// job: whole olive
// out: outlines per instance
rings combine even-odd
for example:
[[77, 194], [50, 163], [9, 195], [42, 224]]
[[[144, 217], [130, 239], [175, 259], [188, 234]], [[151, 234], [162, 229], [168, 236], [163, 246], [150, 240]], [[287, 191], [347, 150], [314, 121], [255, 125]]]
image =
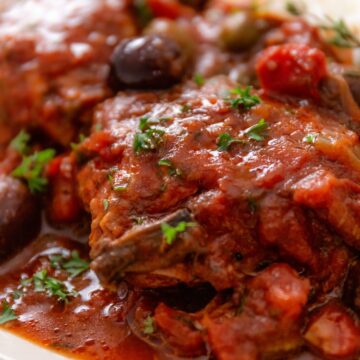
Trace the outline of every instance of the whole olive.
[[347, 71], [346, 73], [345, 71], [344, 77], [348, 84], [355, 101], [356, 101], [357, 104], [360, 105], [360, 73], [355, 71]]
[[25, 245], [31, 240], [35, 238], [40, 228], [41, 216], [40, 204], [37, 198], [31, 194], [27, 187], [20, 181], [9, 176], [2, 175], [0, 178], [0, 260], [9, 257], [15, 251]]
[[112, 89], [116, 91], [126, 88], [147, 89], [160, 89], [170, 87], [179, 81], [182, 77], [185, 71], [186, 65], [186, 59], [178, 43], [174, 40], [162, 35], [148, 35], [122, 41], [115, 49], [111, 58], [111, 68], [109, 82]]
[[220, 27], [220, 31], [219, 40], [221, 46], [228, 50], [233, 51], [240, 51], [245, 50], [250, 47], [257, 41], [261, 34], [261, 26], [260, 22], [255, 19], [250, 13], [246, 12], [239, 12], [230, 15], [226, 17]]

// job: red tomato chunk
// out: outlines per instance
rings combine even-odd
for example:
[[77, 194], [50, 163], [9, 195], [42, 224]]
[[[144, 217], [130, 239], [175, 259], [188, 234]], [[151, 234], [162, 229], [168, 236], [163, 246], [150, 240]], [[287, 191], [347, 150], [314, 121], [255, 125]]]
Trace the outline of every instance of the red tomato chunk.
[[325, 54], [320, 50], [301, 44], [286, 44], [279, 46], [274, 46], [267, 49], [262, 53], [258, 59], [256, 67], [257, 73], [261, 86], [268, 92], [275, 92], [302, 97], [318, 97], [318, 87], [319, 83], [327, 74], [327, 68]]

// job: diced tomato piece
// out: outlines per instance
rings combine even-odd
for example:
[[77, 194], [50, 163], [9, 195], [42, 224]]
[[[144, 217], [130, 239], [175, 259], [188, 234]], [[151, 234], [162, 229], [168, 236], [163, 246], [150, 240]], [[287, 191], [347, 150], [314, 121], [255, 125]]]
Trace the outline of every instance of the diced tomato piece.
[[360, 328], [349, 313], [341, 306], [337, 304], [330, 304], [325, 306], [319, 314], [311, 322], [305, 334], [305, 339], [313, 346], [317, 348], [327, 356], [342, 357], [348, 357], [360, 354]]
[[81, 210], [80, 200], [77, 193], [76, 172], [76, 158], [73, 154], [66, 156], [61, 156], [57, 157], [49, 164], [47, 172], [49, 177], [50, 187], [50, 203], [48, 208], [48, 212], [50, 220], [55, 223], [65, 223], [77, 220]]
[[[266, 302], [266, 311], [273, 310], [280, 312], [283, 319], [296, 318], [299, 316], [308, 299], [310, 288], [309, 280], [300, 278], [296, 272], [291, 267], [286, 264], [277, 264], [267, 268], [258, 275], [250, 284], [251, 291], [258, 293], [260, 291], [264, 291], [264, 299]], [[255, 303], [258, 301], [263, 305], [260, 298], [259, 300], [256, 295], [253, 299], [254, 308], [262, 308]]]
[[175, 0], [148, 0], [148, 4], [154, 16], [159, 17], [163, 17], [171, 19], [175, 19], [181, 17], [188, 17], [193, 15], [194, 11], [189, 7], [182, 5], [179, 1]]
[[264, 90], [270, 92], [275, 92], [302, 97], [310, 97], [319, 98], [319, 93], [318, 89], [320, 81], [327, 75], [327, 67], [325, 54], [321, 51], [303, 44], [297, 44], [293, 43], [279, 46], [274, 46], [267, 49], [261, 53], [257, 61], [256, 68], [257, 74], [261, 85]]

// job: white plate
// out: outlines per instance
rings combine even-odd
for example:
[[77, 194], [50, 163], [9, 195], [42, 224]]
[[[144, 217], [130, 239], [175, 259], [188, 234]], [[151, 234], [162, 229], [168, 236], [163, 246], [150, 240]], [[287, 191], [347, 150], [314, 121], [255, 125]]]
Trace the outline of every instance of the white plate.
[[0, 360], [65, 360], [69, 358], [47, 350], [28, 341], [27, 341], [8, 332], [0, 329]]

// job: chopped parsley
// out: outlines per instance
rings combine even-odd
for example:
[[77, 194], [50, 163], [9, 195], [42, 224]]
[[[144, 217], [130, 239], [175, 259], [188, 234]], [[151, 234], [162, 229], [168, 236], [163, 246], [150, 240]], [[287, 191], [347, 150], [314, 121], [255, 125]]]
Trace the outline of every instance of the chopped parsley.
[[232, 138], [230, 134], [226, 133], [222, 133], [224, 134], [220, 134], [217, 140], [218, 150], [221, 151], [228, 151], [230, 148], [232, 144], [237, 143], [243, 144], [245, 142], [243, 141], [238, 139]]
[[155, 325], [153, 317], [149, 315], [149, 316], [146, 317], [143, 323], [143, 333], [147, 335], [153, 334], [155, 330]]
[[195, 83], [199, 86], [203, 86], [205, 84], [205, 80], [203, 76], [199, 73], [195, 74], [193, 79]]
[[260, 103], [260, 98], [256, 95], [251, 95], [251, 91], [252, 87], [250, 86], [246, 86], [248, 87], [242, 89], [238, 87], [230, 91], [230, 94], [238, 96], [233, 98], [232, 97], [226, 98], [225, 101], [229, 103], [230, 103], [231, 107], [232, 108], [236, 109], [241, 108], [248, 110]]
[[180, 221], [175, 227], [174, 225], [174, 227], [166, 223], [161, 223], [161, 228], [166, 244], [171, 245], [172, 245], [176, 238], [178, 234], [185, 232], [189, 227], [193, 227], [195, 224], [191, 222]]
[[35, 273], [32, 279], [34, 286], [35, 292], [45, 292], [49, 295], [57, 298], [57, 300], [62, 301], [66, 303], [68, 302], [68, 298], [77, 295], [73, 292], [69, 292], [64, 283], [61, 281], [52, 277], [48, 276], [47, 272], [48, 271], [44, 269]]
[[15, 289], [12, 294], [13, 299], [15, 300], [20, 299], [23, 294], [23, 292], [19, 289]]
[[264, 119], [260, 119], [258, 123], [252, 126], [245, 131], [245, 135], [249, 138], [253, 140], [259, 141], [263, 141], [265, 139], [266, 131], [268, 128], [268, 124]]
[[168, 171], [169, 175], [174, 176], [174, 175], [181, 176], [182, 174], [181, 170], [175, 167], [173, 163], [170, 160], [166, 159], [161, 159], [158, 161], [158, 165], [161, 166], [163, 166], [168, 168]]
[[113, 185], [113, 187], [112, 187], [114, 191], [123, 191], [127, 189], [127, 185]]
[[139, 153], [142, 151], [151, 151], [156, 149], [163, 141], [163, 136], [165, 131], [159, 128], [155, 127], [151, 127], [152, 124], [147, 117], [140, 118], [139, 127], [140, 132], [136, 132], [134, 139], [133, 146], [135, 153]]
[[12, 176], [25, 180], [31, 192], [36, 193], [45, 191], [48, 182], [47, 178], [43, 176], [43, 172], [44, 168], [48, 163], [55, 155], [55, 149], [45, 149], [28, 156], [24, 156], [20, 165], [12, 172]]
[[142, 132], [143, 131], [147, 130], [150, 126], [149, 118], [147, 117], [142, 117], [141, 119], [140, 117], [139, 124], [139, 128]]
[[10, 321], [18, 319], [17, 318], [17, 316], [14, 311], [10, 306], [6, 300], [5, 299], [2, 303], [2, 310], [0, 314], [0, 325], [4, 324]]
[[310, 144], [314, 144], [318, 135], [319, 134], [313, 133], [311, 134], [307, 134], [303, 139], [303, 141]]
[[343, 19], [335, 20], [327, 16], [327, 23], [321, 24], [319, 25], [321, 29], [331, 32], [333, 35], [326, 41], [335, 46], [343, 48], [349, 48], [360, 47], [360, 39], [355, 36], [355, 35], [349, 28]]
[[15, 138], [11, 141], [10, 146], [12, 148], [21, 154], [26, 154], [29, 150], [28, 142], [30, 141], [30, 136], [25, 130], [21, 130]]
[[122, 191], [126, 190], [128, 185], [126, 184], [120, 184], [115, 182], [114, 177], [115, 173], [119, 170], [117, 166], [114, 166], [110, 168], [107, 175], [108, 179], [110, 182], [113, 190], [116, 191]]
[[104, 199], [103, 202], [103, 207], [105, 212], [108, 210], [109, 206], [109, 200], [108, 199]]
[[70, 146], [73, 151], [77, 151], [80, 144], [83, 143], [86, 138], [87, 137], [83, 134], [79, 134], [79, 139], [78, 143], [71, 143]]
[[73, 278], [79, 275], [83, 272], [89, 269], [89, 262], [84, 259], [80, 258], [78, 251], [75, 250], [71, 252], [71, 258], [69, 259], [64, 258], [62, 255], [55, 255], [51, 257], [50, 258], [51, 266], [54, 268], [58, 269], [62, 269], [68, 272], [72, 278]]
[[289, 1], [291, 0], [287, 1], [285, 7], [286, 11], [292, 15], [296, 16], [300, 16], [304, 14], [305, 9], [304, 8], [304, 4], [296, 4], [295, 1]]
[[180, 107], [181, 112], [188, 112], [191, 108], [192, 107], [188, 104], [185, 104], [181, 105], [181, 109]]
[[141, 26], [145, 26], [152, 20], [153, 16], [153, 14], [146, 0], [135, 0], [134, 2], [134, 6], [139, 23]]

